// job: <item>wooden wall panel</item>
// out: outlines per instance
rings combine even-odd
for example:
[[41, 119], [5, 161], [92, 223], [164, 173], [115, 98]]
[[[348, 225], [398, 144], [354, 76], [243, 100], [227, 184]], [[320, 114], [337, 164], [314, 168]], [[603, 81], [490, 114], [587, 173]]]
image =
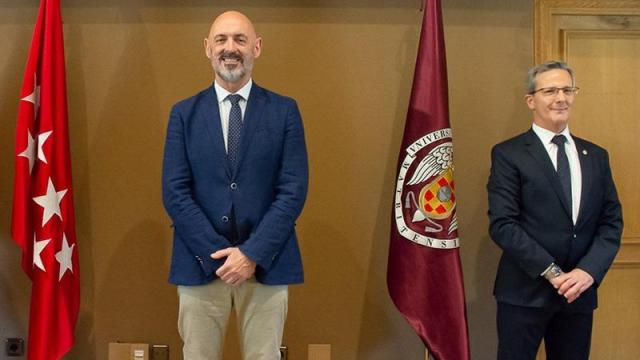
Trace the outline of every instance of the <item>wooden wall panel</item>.
[[[167, 117], [172, 104], [211, 84], [212, 72], [201, 47], [214, 15], [231, 7], [247, 12], [264, 38], [263, 54], [256, 62], [255, 79], [259, 84], [297, 99], [303, 115], [310, 157], [311, 182], [308, 202], [298, 224], [306, 270], [306, 284], [291, 288], [289, 315], [284, 337], [292, 359], [305, 359], [308, 343], [326, 343], [332, 346], [332, 360], [422, 359], [425, 353], [421, 342], [390, 303], [385, 284], [388, 240], [395, 167], [407, 109], [422, 15], [417, 0], [279, 1], [66, 0], [62, 2], [65, 37], [72, 156], [81, 269], [82, 301], [76, 346], [67, 358], [105, 360], [108, 342], [116, 340], [170, 344], [172, 359], [180, 359], [180, 341], [176, 330], [177, 302], [176, 289], [166, 282], [171, 250], [171, 229], [160, 200], [161, 158]], [[490, 146], [527, 128], [531, 120], [522, 99], [525, 71], [532, 63], [532, 8], [529, 2], [505, 0], [446, 0], [443, 7], [449, 74], [451, 121], [454, 132], [462, 258], [464, 268], [473, 359], [495, 359], [495, 304], [491, 293], [499, 251], [487, 236], [486, 193]], [[0, 0], [0, 213], [0, 288], [1, 337], [25, 336], [30, 285], [19, 268], [19, 255], [8, 235], [12, 185], [14, 131], [19, 88], [39, 1]], [[227, 339], [226, 360], [240, 359], [234, 332]]]

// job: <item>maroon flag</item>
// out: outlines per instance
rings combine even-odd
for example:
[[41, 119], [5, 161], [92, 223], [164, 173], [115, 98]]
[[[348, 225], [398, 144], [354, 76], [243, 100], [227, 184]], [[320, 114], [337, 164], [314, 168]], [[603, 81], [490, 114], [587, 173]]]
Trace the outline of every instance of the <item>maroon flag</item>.
[[12, 237], [23, 250], [22, 266], [32, 283], [28, 346], [27, 356], [29, 360], [58, 360], [73, 346], [80, 299], [79, 284], [78, 249], [76, 243], [68, 132], [64, 50], [62, 26], [59, 0], [42, 0], [40, 6], [26, 67], [20, 96], [16, 134], [16, 149], [14, 195], [12, 219]]
[[464, 294], [457, 227], [452, 135], [449, 123], [447, 75], [440, 2], [436, 0], [427, 0], [423, 20], [412, 91], [399, 158], [392, 219], [387, 280], [390, 295], [396, 306], [421, 338], [433, 358], [440, 360], [463, 360], [470, 359]]

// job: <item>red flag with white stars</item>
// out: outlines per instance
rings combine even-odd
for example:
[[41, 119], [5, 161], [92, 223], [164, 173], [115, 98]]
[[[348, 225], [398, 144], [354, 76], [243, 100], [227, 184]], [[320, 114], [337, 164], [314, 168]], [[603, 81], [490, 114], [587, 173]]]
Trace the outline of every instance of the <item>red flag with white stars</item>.
[[32, 360], [57, 360], [67, 353], [73, 344], [80, 300], [78, 250], [76, 242], [68, 129], [63, 34], [59, 0], [42, 0], [40, 6], [26, 67], [20, 96], [16, 134], [16, 153], [14, 195], [12, 219], [12, 237], [23, 250], [22, 267], [32, 282], [32, 288], [27, 359]]

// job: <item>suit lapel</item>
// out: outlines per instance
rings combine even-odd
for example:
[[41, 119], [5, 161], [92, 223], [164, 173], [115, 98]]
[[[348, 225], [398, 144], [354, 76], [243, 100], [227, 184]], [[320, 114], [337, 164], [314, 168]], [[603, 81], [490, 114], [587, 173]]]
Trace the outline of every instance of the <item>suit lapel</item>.
[[206, 125], [208, 136], [207, 142], [211, 144], [214, 148], [214, 156], [219, 164], [224, 164], [225, 169], [227, 176], [231, 177], [231, 171], [227, 157], [221, 125], [220, 112], [217, 97], [214, 86], [212, 86], [204, 92], [200, 110], [196, 115], [200, 118], [197, 120], [204, 122]]
[[242, 164], [244, 159], [249, 149], [249, 144], [251, 144], [252, 138], [259, 124], [262, 117], [264, 108], [266, 101], [266, 97], [263, 89], [254, 82], [252, 86], [247, 104], [246, 111], [243, 120], [243, 125], [241, 133], [237, 167], [233, 174], [233, 178]]
[[567, 215], [571, 216], [571, 209], [564, 195], [560, 181], [556, 171], [546, 149], [536, 134], [531, 130], [529, 130], [525, 139], [525, 143], [529, 152], [539, 165], [545, 177], [549, 180], [550, 186], [556, 194], [564, 209]]
[[582, 140], [572, 135], [575, 142], [581, 169], [582, 187], [580, 201], [580, 207], [576, 224], [578, 227], [584, 217], [583, 215], [586, 209], [588, 209], [588, 203], [591, 198], [587, 195], [592, 192], [593, 182], [593, 165], [592, 158], [586, 149]]

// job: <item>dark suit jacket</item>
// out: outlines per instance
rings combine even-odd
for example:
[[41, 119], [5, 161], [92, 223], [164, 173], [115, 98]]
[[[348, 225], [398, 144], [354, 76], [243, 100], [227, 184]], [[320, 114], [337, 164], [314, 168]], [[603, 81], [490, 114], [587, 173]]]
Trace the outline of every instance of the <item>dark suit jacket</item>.
[[592, 310], [597, 307], [597, 288], [602, 281], [618, 250], [623, 226], [621, 208], [612, 177], [606, 150], [592, 143], [573, 136], [579, 156], [582, 175], [582, 193], [577, 222], [574, 227], [570, 214], [570, 207], [562, 193], [560, 181], [544, 146], [532, 129], [525, 133], [497, 145], [492, 149], [492, 165], [488, 184], [490, 229], [490, 235], [503, 251], [496, 278], [494, 292], [498, 301], [520, 306], [541, 307], [551, 307], [560, 306], [567, 303], [540, 274], [554, 261], [566, 272], [579, 268], [589, 273], [595, 280], [594, 285], [569, 306], [575, 309]]
[[177, 103], [171, 111], [165, 145], [162, 182], [164, 206], [173, 221], [174, 233], [173, 251], [169, 282], [182, 285], [198, 285], [214, 280], [216, 271], [226, 259], [214, 260], [209, 257], [215, 251], [236, 245], [243, 253], [257, 263], [255, 276], [259, 282], [270, 285], [299, 283], [303, 282], [303, 270], [295, 230], [295, 222], [301, 211], [306, 197], [308, 184], [308, 168], [302, 121], [297, 105], [294, 100], [271, 92], [253, 83], [244, 116], [237, 170], [230, 169], [224, 144], [216, 94], [213, 86], [192, 97]]

